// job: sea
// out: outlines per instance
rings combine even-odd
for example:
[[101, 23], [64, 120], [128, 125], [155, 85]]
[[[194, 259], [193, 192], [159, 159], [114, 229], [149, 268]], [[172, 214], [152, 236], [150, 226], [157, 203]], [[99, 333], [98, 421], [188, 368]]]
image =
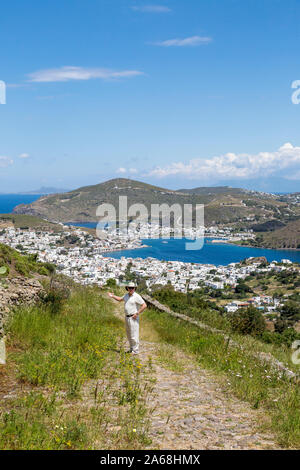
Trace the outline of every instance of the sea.
[[[300, 263], [300, 251], [294, 250], [279, 250], [238, 246], [225, 243], [212, 243], [212, 238], [205, 238], [203, 248], [199, 250], [186, 250], [186, 242], [190, 242], [190, 240], [182, 239], [146, 239], [142, 240], [143, 244], [148, 246], [143, 248], [130, 250], [124, 250], [105, 253], [105, 256], [118, 259], [122, 257], [137, 258], [154, 258], [167, 261], [179, 261], [192, 263], [211, 264], [218, 266], [240, 261], [246, 258], [252, 257], [265, 256], [268, 261], [280, 261], [283, 259], [288, 259], [294, 262]], [[39, 198], [42, 195], [0, 194], [0, 213], [11, 213], [15, 206], [22, 203], [28, 204]], [[95, 228], [97, 223], [82, 223], [73, 225]]]
[[11, 213], [16, 206], [23, 203], [28, 204], [36, 200], [41, 197], [41, 195], [17, 194], [0, 194], [0, 212], [1, 214], [6, 213]]

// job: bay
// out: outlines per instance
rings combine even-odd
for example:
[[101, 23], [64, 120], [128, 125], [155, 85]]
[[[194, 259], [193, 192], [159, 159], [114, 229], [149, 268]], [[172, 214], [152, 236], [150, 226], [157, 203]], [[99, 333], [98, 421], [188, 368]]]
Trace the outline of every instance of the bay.
[[[265, 256], [268, 262], [275, 261], [279, 262], [283, 259], [288, 259], [294, 262], [300, 263], [300, 250], [282, 250], [247, 247], [224, 243], [219, 243], [215, 244], [211, 242], [212, 238], [204, 238], [204, 247], [200, 250], [186, 250], [186, 242], [192, 241], [184, 239], [143, 239], [142, 243], [148, 247], [138, 249], [114, 251], [105, 253], [103, 256], [118, 259], [122, 257], [133, 258], [154, 258], [167, 261], [180, 261], [190, 263], [212, 264], [217, 266], [224, 265], [234, 262], [239, 262], [246, 258]], [[70, 223], [69, 225], [93, 228], [97, 226], [97, 222], [90, 222], [86, 223]]]
[[211, 264], [218, 266], [241, 261], [246, 258], [253, 257], [265, 256], [268, 261], [280, 261], [283, 259], [288, 259], [294, 262], [300, 263], [300, 251], [292, 250], [279, 250], [259, 248], [246, 247], [224, 243], [211, 243], [211, 238], [205, 238], [205, 242], [203, 248], [199, 250], [186, 250], [185, 243], [191, 241], [186, 239], [146, 239], [142, 240], [143, 244], [147, 245], [147, 247], [138, 249], [128, 250], [124, 250], [107, 253], [103, 256], [119, 259], [124, 256], [130, 258], [144, 258], [152, 257], [160, 260], [173, 261], [179, 261], [192, 263]]

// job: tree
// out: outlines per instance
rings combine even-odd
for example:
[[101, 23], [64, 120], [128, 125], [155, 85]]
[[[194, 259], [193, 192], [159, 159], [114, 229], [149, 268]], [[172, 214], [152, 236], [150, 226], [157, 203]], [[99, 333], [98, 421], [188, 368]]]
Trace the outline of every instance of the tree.
[[266, 326], [264, 318], [260, 311], [251, 305], [245, 309], [241, 308], [236, 311], [228, 315], [232, 330], [237, 332], [241, 334], [248, 334], [254, 336], [258, 336], [262, 334], [265, 330]]
[[128, 281], [134, 281], [136, 280], [136, 276], [131, 272], [131, 269], [133, 265], [132, 262], [129, 262], [127, 265], [125, 272], [125, 280]]
[[287, 321], [282, 319], [283, 318], [277, 318], [274, 324], [275, 332], [282, 334], [285, 330], [286, 328], [287, 330], [288, 325]]
[[116, 286], [116, 284], [117, 284], [115, 279], [111, 278], [107, 280], [106, 285], [107, 287], [111, 287], [111, 288]]
[[285, 321], [290, 325], [292, 325], [300, 319], [300, 306], [297, 302], [290, 300], [286, 302], [283, 305], [280, 310], [280, 315], [281, 319]]
[[243, 294], [252, 292], [251, 288], [243, 281], [239, 281], [235, 288], [235, 292], [238, 294]]

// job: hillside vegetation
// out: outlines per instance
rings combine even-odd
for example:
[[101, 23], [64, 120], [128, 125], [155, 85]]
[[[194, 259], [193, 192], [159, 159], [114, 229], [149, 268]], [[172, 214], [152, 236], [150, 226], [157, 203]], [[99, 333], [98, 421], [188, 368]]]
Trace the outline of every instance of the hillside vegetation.
[[255, 239], [248, 242], [242, 244], [248, 244], [251, 246], [263, 247], [267, 248], [280, 249], [300, 249], [300, 219], [287, 223], [285, 226], [275, 229], [277, 230], [263, 232], [258, 234]]
[[37, 255], [21, 255], [18, 251], [13, 249], [6, 245], [0, 243], [0, 269], [2, 268], [3, 273], [0, 275], [3, 277], [11, 277], [18, 276], [22, 275], [27, 277], [35, 273], [37, 273], [48, 276], [50, 274], [56, 269], [52, 264], [48, 263], [42, 263], [37, 261]]

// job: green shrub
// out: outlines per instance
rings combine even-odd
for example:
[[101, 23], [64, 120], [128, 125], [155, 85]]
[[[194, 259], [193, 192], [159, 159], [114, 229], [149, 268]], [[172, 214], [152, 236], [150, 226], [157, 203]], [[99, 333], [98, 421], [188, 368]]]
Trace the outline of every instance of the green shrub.
[[27, 277], [28, 275], [29, 277], [29, 268], [28, 264], [27, 264], [22, 260], [18, 260], [15, 264], [15, 269], [22, 275]]
[[55, 273], [56, 269], [55, 265], [51, 263], [47, 262], [45, 263], [43, 263], [43, 265], [47, 270], [48, 272], [52, 274], [53, 273]]
[[246, 335], [247, 334], [254, 336], [260, 335], [265, 331], [266, 327], [265, 321], [263, 316], [259, 310], [252, 306], [250, 306], [246, 309], [242, 308], [238, 310], [227, 315], [227, 317], [231, 325], [232, 330], [240, 334]]
[[115, 287], [117, 284], [115, 279], [111, 278], [107, 280], [106, 285], [108, 287]]
[[281, 334], [277, 332], [265, 331], [264, 331], [261, 336], [261, 340], [266, 343], [269, 344], [273, 344], [280, 345], [284, 343], [284, 340]]
[[46, 267], [42, 266], [41, 265], [38, 269], [38, 273], [42, 275], [48, 276], [49, 274], [49, 272]]

